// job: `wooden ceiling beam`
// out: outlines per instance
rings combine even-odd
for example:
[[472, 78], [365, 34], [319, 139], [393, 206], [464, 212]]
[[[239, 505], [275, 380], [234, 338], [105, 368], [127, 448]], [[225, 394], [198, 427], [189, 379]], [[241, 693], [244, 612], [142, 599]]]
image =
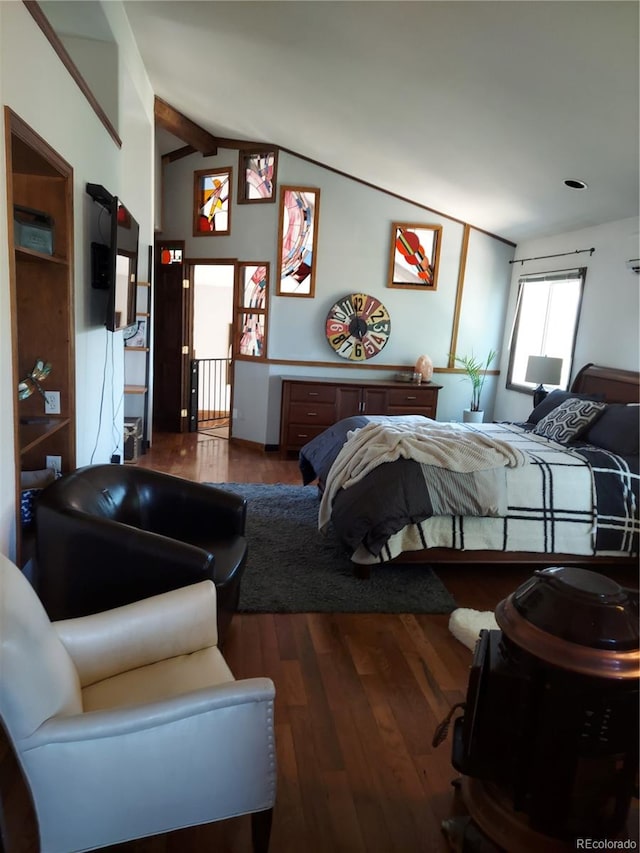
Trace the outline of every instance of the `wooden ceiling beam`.
[[215, 136], [209, 133], [176, 110], [164, 101], [156, 96], [154, 106], [156, 124], [187, 144], [184, 148], [180, 148], [166, 156], [168, 162], [178, 159], [196, 151], [201, 152], [205, 157], [217, 154], [219, 148], [224, 148], [240, 150], [272, 150], [276, 147], [266, 143]]
[[164, 101], [156, 96], [154, 103], [154, 111], [156, 124], [183, 141], [204, 155], [209, 156], [217, 154], [219, 144], [216, 138], [176, 110]]
[[197, 151], [192, 145], [188, 145], [162, 155], [161, 160], [163, 164], [167, 164], [191, 155]]

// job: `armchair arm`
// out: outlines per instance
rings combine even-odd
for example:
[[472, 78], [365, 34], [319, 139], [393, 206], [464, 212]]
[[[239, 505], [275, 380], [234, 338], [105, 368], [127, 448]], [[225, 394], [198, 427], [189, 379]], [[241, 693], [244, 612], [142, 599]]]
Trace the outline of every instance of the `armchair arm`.
[[132, 705], [120, 708], [51, 718], [43, 723], [33, 734], [21, 741], [20, 748], [22, 752], [54, 744], [77, 743], [99, 739], [120, 737], [142, 732], [212, 712], [222, 711], [243, 705], [274, 701], [275, 687], [270, 678], [256, 677], [228, 682], [208, 688], [142, 705]]
[[77, 668], [82, 687], [110, 677], [116, 674], [172, 657], [191, 653], [217, 644], [216, 605], [216, 591], [213, 582], [208, 580], [101, 613], [52, 623]]
[[34, 584], [51, 620], [62, 619], [98, 612], [213, 577], [215, 559], [211, 553], [203, 548], [102, 517], [89, 515], [74, 509], [59, 511], [39, 506], [37, 518], [37, 557]]
[[162, 530], [168, 534], [193, 534], [199, 539], [204, 529], [211, 538], [224, 538], [236, 535], [244, 535], [246, 518], [246, 500], [221, 488], [191, 481], [147, 469], [137, 469], [138, 488], [145, 491], [140, 498], [141, 513], [143, 525], [152, 530]]

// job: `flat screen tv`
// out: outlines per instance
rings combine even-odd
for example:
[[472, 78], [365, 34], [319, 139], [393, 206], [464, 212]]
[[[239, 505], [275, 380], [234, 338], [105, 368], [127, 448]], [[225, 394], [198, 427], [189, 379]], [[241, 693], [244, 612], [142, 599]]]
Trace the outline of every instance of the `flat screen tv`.
[[91, 243], [91, 278], [93, 287], [107, 292], [106, 316], [105, 321], [106, 328], [110, 331], [122, 330], [134, 324], [136, 320], [136, 299], [139, 229], [137, 222], [119, 198], [112, 195], [100, 185], [87, 183], [87, 192], [101, 207], [97, 222], [97, 233], [99, 239]]

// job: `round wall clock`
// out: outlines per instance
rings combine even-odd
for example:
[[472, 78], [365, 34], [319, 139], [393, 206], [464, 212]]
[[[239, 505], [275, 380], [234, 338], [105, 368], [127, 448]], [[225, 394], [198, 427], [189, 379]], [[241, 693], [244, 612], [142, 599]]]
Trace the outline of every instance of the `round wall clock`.
[[389, 314], [384, 305], [376, 298], [363, 293], [354, 293], [344, 297], [334, 304], [327, 315], [326, 324], [326, 336], [330, 345], [340, 357], [355, 361], [363, 361], [377, 355], [389, 340], [391, 326]]

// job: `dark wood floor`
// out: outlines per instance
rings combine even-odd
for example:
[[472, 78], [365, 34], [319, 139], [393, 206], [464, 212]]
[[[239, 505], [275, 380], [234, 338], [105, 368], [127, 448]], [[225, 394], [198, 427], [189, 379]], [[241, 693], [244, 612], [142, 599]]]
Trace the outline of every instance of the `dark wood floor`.
[[[442, 820], [460, 811], [451, 783], [457, 776], [450, 763], [450, 739], [437, 748], [432, 747], [433, 731], [454, 703], [464, 700], [471, 653], [448, 633], [448, 616], [311, 614], [235, 615], [224, 654], [237, 678], [267, 674], [276, 684], [276, 721], [279, 779], [270, 853], [444, 853], [449, 849], [441, 830]], [[153, 448], [136, 463], [198, 481], [229, 482], [301, 483], [296, 461], [242, 448], [216, 437], [193, 435], [155, 435]], [[251, 850], [249, 818], [238, 819], [109, 848], [124, 853], [194, 853], [200, 851], [247, 853]], [[530, 569], [505, 566], [494, 567], [449, 566], [437, 572], [460, 606], [490, 611], [530, 575]], [[10, 839], [7, 851], [35, 852], [35, 826], [6, 750], [0, 766], [3, 787], [11, 796], [5, 815]], [[623, 584], [636, 587], [636, 572], [624, 570], [610, 574]]]

